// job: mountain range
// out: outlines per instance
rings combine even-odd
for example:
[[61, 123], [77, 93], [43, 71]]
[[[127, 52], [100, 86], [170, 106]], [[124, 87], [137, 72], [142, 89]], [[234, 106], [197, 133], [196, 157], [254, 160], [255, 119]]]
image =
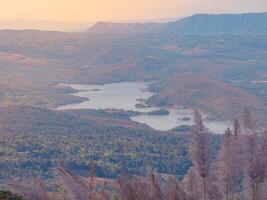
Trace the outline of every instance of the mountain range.
[[199, 35], [197, 34], [205, 35], [228, 34], [267, 34], [267, 13], [249, 13], [247, 14], [199, 14], [183, 18], [176, 21], [164, 23], [152, 23], [154, 22], [146, 23], [117, 23], [99, 22], [87, 30], [90, 32], [99, 33], [161, 33], [170, 34], [193, 35]]
[[265, 83], [267, 75], [267, 13], [251, 13], [249, 14], [222, 14], [218, 15], [202, 14], [187, 17], [173, 22], [157, 23], [119, 23], [99, 22], [84, 32], [73, 33], [69, 32], [44, 31], [30, 30], [4, 30], [0, 32], [0, 105], [15, 104], [25, 104], [29, 106], [39, 106], [53, 108], [66, 103], [74, 103], [81, 100], [69, 95], [53, 86], [63, 83], [85, 83], [100, 84], [124, 81], [152, 81], [153, 83], [149, 89], [157, 94], [148, 100], [151, 105], [197, 107], [206, 111], [217, 117], [228, 119], [240, 113], [244, 107], [248, 107], [259, 116], [263, 123], [267, 116], [267, 87]]

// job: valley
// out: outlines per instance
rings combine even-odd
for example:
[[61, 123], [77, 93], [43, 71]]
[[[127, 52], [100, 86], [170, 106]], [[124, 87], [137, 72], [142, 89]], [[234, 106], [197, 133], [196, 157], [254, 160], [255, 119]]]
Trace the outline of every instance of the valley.
[[[108, 110], [116, 112], [116, 110], [120, 110], [122, 112], [128, 112], [133, 111], [133, 115], [127, 118], [133, 121], [148, 125], [152, 128], [161, 131], [169, 131], [177, 127], [184, 126], [191, 126], [194, 124], [193, 119], [193, 109], [177, 108], [167, 108], [167, 112], [166, 114], [159, 114], [158, 111], [166, 109], [166, 108], [146, 106], [147, 107], [140, 107], [135, 106], [141, 102], [137, 100], [140, 99], [143, 101], [146, 101], [155, 94], [147, 91], [150, 84], [149, 83], [135, 82], [121, 82], [117, 83], [100, 85], [60, 85], [67, 87], [77, 90], [77, 92], [70, 95], [77, 96], [83, 98], [87, 98], [87, 100], [77, 104], [70, 104], [61, 106], [56, 109], [59, 110], [79, 110], [83, 109], [104, 110]], [[223, 134], [224, 132], [230, 124], [226, 122], [221, 122], [208, 119], [208, 116], [203, 115], [206, 119], [205, 124], [211, 132], [216, 133]], [[184, 120], [186, 118], [189, 120]]]
[[[149, 103], [156, 106], [169, 106], [198, 107], [219, 119], [228, 120], [240, 113], [244, 107], [248, 107], [255, 112], [259, 120], [266, 118], [266, 85], [253, 84], [251, 81], [259, 79], [266, 71], [266, 36], [262, 35], [216, 35], [212, 36], [198, 35], [178, 35], [172, 34], [168, 35], [161, 33], [156, 34], [134, 33], [112, 34], [83, 32], [82, 33], [43, 32], [37, 31], [0, 31], [1, 39], [0, 44], [1, 51], [10, 56], [9, 60], [1, 58], [1, 74], [0, 85], [6, 89], [6, 100], [1, 102], [5, 104], [14, 103], [41, 106], [52, 108], [71, 102], [79, 102], [80, 98], [73, 96], [65, 95], [64, 91], [58, 92], [56, 86], [61, 83], [94, 84], [99, 84], [130, 81], [138, 81], [153, 82], [149, 89], [153, 92], [157, 92], [156, 96], [150, 98]], [[42, 60], [44, 62], [22, 62], [14, 57], [15, 52], [33, 59]], [[241, 103], [233, 110], [236, 101]], [[177, 92], [183, 95], [176, 96]], [[211, 87], [206, 89], [207, 84]], [[216, 91], [219, 87], [220, 92]]]
[[[223, 134], [227, 127], [233, 125], [228, 123], [240, 115], [246, 107], [251, 110], [258, 125], [262, 128], [266, 127], [267, 113], [267, 84], [265, 84], [267, 71], [267, 56], [266, 13], [256, 14], [246, 15], [234, 15], [230, 18], [238, 18], [240, 26], [234, 28], [232, 23], [225, 23], [229, 16], [195, 15], [175, 22], [159, 24], [142, 24], [98, 23], [87, 31], [73, 33], [50, 31], [24, 30], [0, 30], [0, 123], [1, 143], [0, 153], [3, 182], [13, 175], [25, 177], [35, 174], [51, 179], [51, 170], [60, 163], [79, 173], [87, 169], [88, 161], [94, 160], [98, 167], [96, 171], [98, 177], [114, 178], [126, 171], [135, 174], [142, 174], [150, 167], [161, 173], [175, 175], [180, 178], [185, 176], [192, 163], [188, 153], [188, 147], [193, 123], [192, 118], [192, 110], [198, 108], [204, 116], [204, 122], [211, 132]], [[212, 134], [212, 151], [215, 156], [222, 141], [222, 135]], [[227, 27], [223, 30], [217, 27], [218, 21]], [[193, 28], [205, 24], [206, 28]], [[256, 31], [261, 29], [261, 35]], [[210, 30], [209, 34], [204, 30]]]

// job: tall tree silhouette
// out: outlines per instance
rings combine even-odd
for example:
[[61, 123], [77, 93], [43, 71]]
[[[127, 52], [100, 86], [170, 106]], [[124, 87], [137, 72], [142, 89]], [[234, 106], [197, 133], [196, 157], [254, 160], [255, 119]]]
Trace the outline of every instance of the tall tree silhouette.
[[240, 183], [241, 185], [243, 163], [242, 154], [243, 154], [241, 145], [240, 140], [240, 128], [238, 120], [235, 120], [233, 126], [233, 131], [231, 131], [229, 127], [225, 132], [224, 137], [224, 141], [220, 151], [217, 163], [218, 167], [217, 169], [218, 171], [219, 184], [223, 195], [226, 200], [237, 198], [239, 194], [240, 190]]
[[201, 190], [200, 181], [201, 183], [200, 177], [197, 173], [195, 168], [193, 167], [191, 167], [188, 172], [188, 173], [185, 177], [183, 181], [184, 182], [183, 184], [185, 189], [187, 193], [188, 198], [186, 199], [191, 200], [199, 200], [199, 196], [201, 196]]
[[190, 146], [190, 154], [194, 164], [194, 166], [197, 170], [203, 182], [203, 199], [206, 200], [207, 198], [207, 176], [208, 178], [211, 162], [211, 157], [210, 140], [208, 131], [205, 127], [203, 123], [202, 117], [199, 111], [195, 109], [194, 114], [194, 119], [195, 125], [192, 131], [192, 140]]
[[255, 200], [261, 200], [261, 195], [260, 197], [262, 187], [264, 184], [266, 179], [267, 173], [266, 144], [265, 132], [262, 133], [257, 127], [255, 122], [254, 121], [250, 112], [247, 108], [243, 115], [243, 123], [244, 129], [247, 135], [246, 136], [246, 177], [250, 198], [250, 199]]

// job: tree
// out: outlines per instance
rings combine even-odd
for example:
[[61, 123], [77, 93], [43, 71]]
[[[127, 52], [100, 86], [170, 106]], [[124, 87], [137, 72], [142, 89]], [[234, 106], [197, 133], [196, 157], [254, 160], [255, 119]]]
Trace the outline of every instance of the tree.
[[153, 171], [151, 171], [148, 176], [146, 181], [147, 183], [147, 200], [163, 200], [164, 198], [164, 196], [160, 181], [159, 180], [160, 176], [159, 178]]
[[22, 200], [24, 199], [20, 196], [14, 194], [9, 191], [0, 191], [0, 199], [3, 200]]
[[248, 108], [245, 108], [242, 116], [242, 120], [243, 124], [242, 123], [244, 130], [244, 131], [248, 132], [247, 133], [251, 131], [255, 128], [255, 122], [253, 120], [251, 112]]
[[260, 147], [257, 136], [254, 133], [253, 135], [249, 135], [247, 141], [247, 150], [248, 154], [247, 159], [247, 175], [248, 183], [252, 200], [260, 200], [260, 192], [261, 186], [264, 182], [266, 178], [266, 159], [264, 153]]
[[250, 198], [253, 200], [261, 200], [260, 193], [261, 195], [261, 189], [265, 182], [267, 173], [266, 144], [266, 136], [265, 132], [262, 133], [258, 130], [249, 110], [245, 110], [243, 118], [244, 126], [246, 133], [247, 133], [246, 138], [247, 142], [246, 143], [246, 180], [248, 187]]
[[17, 194], [28, 200], [50, 200], [50, 197], [48, 193], [45, 188], [44, 183], [41, 179], [35, 178], [37, 179], [31, 180], [28, 183], [26, 180], [21, 182], [16, 182], [14, 179], [11, 183], [7, 184], [9, 185], [9, 187], [14, 194]]
[[167, 180], [162, 180], [162, 177], [158, 174], [152, 171], [147, 177], [143, 177], [130, 175], [124, 175], [118, 180], [120, 191], [120, 200], [189, 200], [186, 192], [182, 186], [177, 182], [176, 182], [174, 178], [170, 178]]
[[235, 120], [233, 126], [233, 131], [231, 131], [229, 127], [225, 132], [224, 137], [224, 141], [220, 151], [219, 154], [217, 162], [217, 172], [220, 186], [224, 199], [229, 200], [237, 197], [240, 191], [240, 187], [242, 176], [243, 169], [242, 160], [242, 153], [243, 155], [242, 149], [240, 143], [240, 128], [238, 120]]
[[200, 178], [196, 171], [194, 167], [191, 167], [188, 172], [188, 173], [185, 177], [183, 181], [183, 184], [185, 189], [187, 193], [188, 198], [186, 199], [191, 200], [198, 200], [201, 195]]
[[91, 161], [89, 167], [90, 165], [90, 169], [89, 176], [87, 179], [87, 181], [81, 177], [62, 167], [60, 167], [57, 169], [59, 176], [59, 180], [61, 184], [66, 190], [68, 192], [68, 196], [73, 200], [108, 200], [109, 198], [107, 191], [107, 185], [106, 181], [102, 186], [103, 187], [97, 187], [95, 181], [95, 164]]
[[167, 189], [166, 200], [189, 200], [185, 198], [188, 196], [187, 195], [183, 188], [179, 186], [179, 185], [175, 180], [174, 178], [169, 178], [168, 180]]
[[208, 184], [209, 182], [208, 188], [208, 192], [207, 190], [208, 195], [208, 199], [211, 200], [222, 200], [223, 198], [222, 193], [220, 189], [220, 183], [218, 179], [217, 173], [216, 173], [218, 169], [217, 170], [218, 166], [217, 167], [216, 163], [213, 163], [211, 167], [210, 173], [208, 179], [209, 179]]
[[208, 177], [211, 163], [211, 154], [210, 143], [209, 134], [203, 123], [202, 117], [199, 111], [195, 109], [194, 114], [194, 119], [195, 125], [192, 131], [192, 140], [190, 146], [190, 154], [193, 161], [194, 166], [197, 170], [203, 182], [203, 199], [206, 200], [207, 198], [207, 187], [206, 189], [207, 184], [206, 182]]
[[120, 200], [137, 200], [140, 193], [138, 191], [138, 186], [139, 188], [142, 184], [143, 186], [143, 182], [141, 183], [139, 179], [136, 178], [138, 177], [127, 175], [122, 175], [118, 180], [120, 196]]

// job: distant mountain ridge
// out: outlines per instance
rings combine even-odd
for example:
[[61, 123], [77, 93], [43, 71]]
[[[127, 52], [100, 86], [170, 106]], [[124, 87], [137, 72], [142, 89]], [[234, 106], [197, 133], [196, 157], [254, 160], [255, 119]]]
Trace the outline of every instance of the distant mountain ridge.
[[207, 14], [199, 14], [184, 18], [175, 22], [168, 23], [164, 28], [164, 32], [165, 31], [169, 33], [192, 34], [208, 34], [206, 35], [213, 34], [267, 34], [267, 13], [250, 13], [246, 14], [221, 14], [217, 15]]
[[230, 34], [238, 34], [236, 35], [245, 34], [267, 34], [267, 12], [263, 13], [258, 13], [236, 14], [198, 14], [191, 16], [183, 18], [179, 20], [173, 22], [163, 23], [117, 23], [99, 22], [93, 26], [87, 31], [97, 33], [161, 33], [170, 34], [193, 35], [207, 35]]
[[147, 33], [160, 30], [160, 29], [164, 27], [165, 24], [157, 23], [153, 22], [145, 23], [118, 23], [102, 22], [98, 22], [88, 30], [89, 32], [96, 33]]

